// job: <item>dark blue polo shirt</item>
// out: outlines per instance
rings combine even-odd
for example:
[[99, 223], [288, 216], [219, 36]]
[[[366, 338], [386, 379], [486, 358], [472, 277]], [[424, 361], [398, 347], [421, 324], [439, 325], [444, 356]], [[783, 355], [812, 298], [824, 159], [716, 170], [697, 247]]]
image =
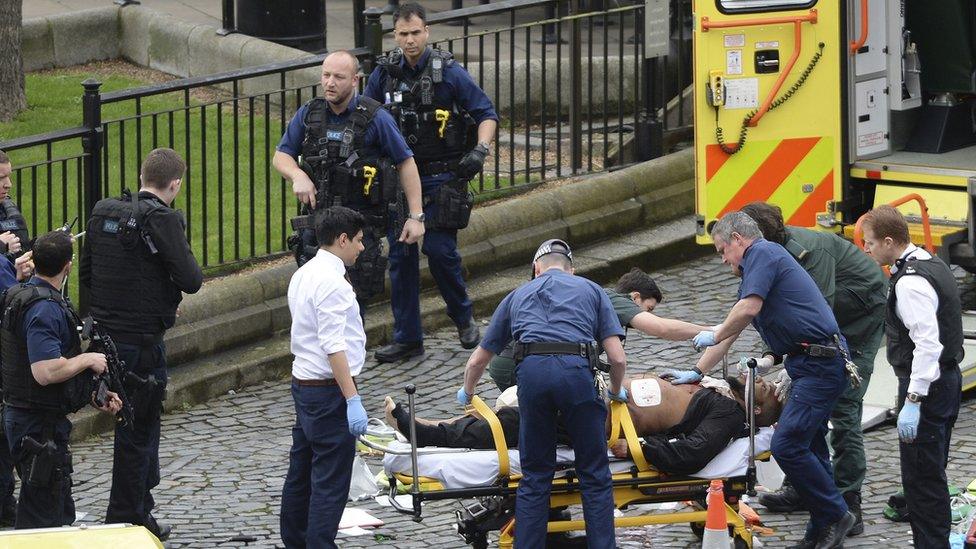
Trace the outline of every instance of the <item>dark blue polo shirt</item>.
[[17, 283], [14, 263], [10, 258], [5, 255], [0, 254], [0, 292], [4, 291]]
[[753, 319], [753, 325], [774, 353], [782, 355], [796, 352], [799, 343], [832, 344], [833, 335], [840, 332], [834, 316], [827, 302], [811, 277], [782, 246], [759, 238], [748, 247], [740, 265], [743, 273], [738, 295], [740, 299], [754, 295], [764, 299], [760, 313]]
[[510, 340], [526, 343], [539, 342], [566, 342], [583, 343], [593, 341], [599, 342], [610, 336], [624, 337], [625, 333], [607, 295], [600, 286], [587, 279], [556, 269], [550, 269], [535, 279], [515, 290], [506, 296], [496, 310], [480, 344], [483, 348], [498, 355]]
[[[383, 109], [379, 109], [375, 114], [366, 130], [365, 141], [366, 154], [360, 153], [361, 157], [374, 156], [380, 156], [392, 159], [395, 164], [399, 164], [413, 155], [391, 115]], [[304, 119], [309, 105], [305, 104], [299, 109], [291, 120], [276, 149], [297, 159], [301, 152], [306, 130]], [[336, 115], [330, 107], [326, 107], [327, 119], [330, 124], [336, 124], [345, 122], [358, 104], [360, 96], [356, 95], [351, 99], [347, 108], [342, 114]]]
[[[55, 302], [44, 300], [36, 303], [23, 314], [23, 335], [26, 335], [29, 362], [32, 364], [41, 361], [60, 358], [68, 351], [73, 342], [72, 332], [62, 307]], [[52, 286], [36, 277], [32, 277], [27, 284], [53, 289]]]
[[[434, 85], [435, 104], [456, 104], [479, 124], [485, 120], [498, 120], [498, 116], [491, 101], [463, 66], [457, 61], [443, 68], [443, 81]], [[388, 97], [383, 93], [386, 86], [387, 72], [381, 67], [377, 67], [369, 77], [363, 94], [385, 104], [392, 102], [392, 97]], [[432, 51], [429, 46], [413, 68], [408, 65], [405, 57], [401, 58], [400, 65], [406, 76], [412, 78], [419, 77], [425, 69]], [[422, 177], [422, 181], [426, 184], [443, 182], [452, 179], [452, 174], [448, 173]]]

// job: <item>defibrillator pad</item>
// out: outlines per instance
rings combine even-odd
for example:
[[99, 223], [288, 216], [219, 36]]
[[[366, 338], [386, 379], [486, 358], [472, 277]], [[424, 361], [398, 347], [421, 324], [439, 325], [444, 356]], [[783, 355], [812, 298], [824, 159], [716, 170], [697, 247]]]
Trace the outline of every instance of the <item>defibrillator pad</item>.
[[661, 389], [658, 380], [653, 378], [647, 378], [633, 380], [631, 384], [631, 395], [635, 404], [639, 407], [647, 407], [659, 405], [662, 399], [661, 394]]

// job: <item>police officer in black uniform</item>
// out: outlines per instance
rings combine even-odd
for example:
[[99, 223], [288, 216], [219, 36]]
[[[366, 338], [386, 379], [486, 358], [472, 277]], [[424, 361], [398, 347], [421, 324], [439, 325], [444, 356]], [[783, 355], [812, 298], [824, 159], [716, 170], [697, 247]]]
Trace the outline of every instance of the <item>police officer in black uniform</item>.
[[163, 541], [169, 535], [169, 526], [158, 524], [151, 513], [154, 506], [151, 490], [160, 483], [159, 454], [160, 420], [167, 380], [163, 335], [173, 325], [183, 292], [196, 293], [202, 285], [202, 273], [186, 241], [184, 216], [169, 206], [180, 191], [186, 164], [173, 149], [160, 148], [149, 152], [141, 167], [141, 188], [135, 196], [124, 191], [122, 197], [103, 199], [95, 205], [88, 224], [80, 274], [82, 283], [89, 288], [91, 315], [116, 343], [120, 359], [126, 363], [125, 389], [134, 411], [134, 430], [116, 427], [112, 485], [106, 520], [110, 523], [126, 522], [145, 526]]
[[393, 343], [377, 350], [376, 357], [379, 362], [394, 362], [423, 353], [420, 299], [419, 251], [427, 255], [430, 272], [445, 302], [448, 315], [457, 327], [462, 348], [473, 349], [478, 343], [480, 336], [462, 274], [461, 257], [457, 249], [457, 231], [468, 226], [474, 196], [468, 191], [468, 184], [482, 169], [497, 127], [498, 117], [490, 100], [462, 65], [456, 63], [450, 53], [427, 45], [429, 34], [425, 9], [417, 3], [405, 3], [394, 14], [394, 37], [399, 48], [377, 59], [377, 67], [369, 78], [363, 95], [382, 102], [394, 117], [415, 155], [423, 189], [424, 219], [427, 228], [422, 247], [391, 244], [390, 256], [391, 302], [394, 319]]
[[[36, 275], [27, 282], [11, 287], [0, 301], [0, 308], [3, 312], [0, 340], [5, 410], [4, 421], [11, 453], [22, 481], [15, 528], [39, 528], [69, 525], [76, 519], [71, 490], [72, 465], [68, 445], [72, 425], [66, 416], [92, 402], [93, 376], [106, 370], [106, 358], [102, 353], [81, 353], [80, 320], [62, 293], [63, 285], [72, 264], [72, 238], [67, 232], [55, 231], [38, 237], [33, 250]], [[110, 394], [102, 410], [113, 414], [119, 411], [122, 404], [115, 392]]]
[[[292, 226], [300, 232], [289, 241], [299, 265], [314, 257], [318, 250], [313, 223], [315, 210], [332, 206], [345, 206], [362, 213], [370, 224], [364, 231], [364, 250], [348, 273], [363, 312], [370, 297], [383, 292], [387, 261], [382, 254], [381, 238], [389, 231], [401, 242], [414, 243], [424, 234], [419, 177], [412, 152], [400, 134], [392, 118], [377, 101], [356, 95], [359, 78], [359, 60], [347, 51], [336, 51], [323, 60], [321, 81], [324, 97], [314, 98], [300, 108], [290, 122], [278, 145], [273, 160], [274, 168], [293, 184], [293, 191], [304, 205], [305, 215], [293, 219]], [[397, 192], [398, 180], [404, 192]]]

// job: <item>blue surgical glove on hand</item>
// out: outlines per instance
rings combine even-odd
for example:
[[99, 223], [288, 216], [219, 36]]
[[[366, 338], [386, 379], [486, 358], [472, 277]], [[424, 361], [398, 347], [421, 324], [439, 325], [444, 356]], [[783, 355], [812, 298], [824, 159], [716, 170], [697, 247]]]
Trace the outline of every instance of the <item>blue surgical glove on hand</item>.
[[714, 331], [706, 330], [698, 333], [693, 339], [693, 343], [696, 350], [699, 350], [716, 344], [715, 335]]
[[471, 401], [473, 395], [468, 394], [463, 386], [458, 390], [456, 397], [457, 401], [460, 405], [464, 406], [468, 405]]
[[609, 393], [609, 398], [613, 401], [621, 402], [626, 403], [628, 400], [628, 393], [625, 387], [621, 387], [620, 391], [617, 393]]
[[673, 385], [696, 383], [702, 380], [704, 376], [700, 370], [697, 367], [691, 370], [671, 370], [665, 375], [669, 377]]
[[359, 394], [347, 399], [347, 422], [349, 426], [349, 430], [352, 435], [357, 436], [362, 435], [366, 433], [368, 420], [366, 411], [363, 406]]
[[913, 442], [917, 435], [918, 426], [920, 419], [920, 404], [915, 402], [905, 401], [897, 420], [897, 427], [901, 441], [909, 443]]

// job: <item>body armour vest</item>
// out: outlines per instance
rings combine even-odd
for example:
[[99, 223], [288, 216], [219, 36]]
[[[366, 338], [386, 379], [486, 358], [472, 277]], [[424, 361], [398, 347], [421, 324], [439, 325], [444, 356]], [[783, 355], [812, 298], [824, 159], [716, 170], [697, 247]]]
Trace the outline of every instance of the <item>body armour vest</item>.
[[408, 145], [413, 152], [423, 175], [424, 169], [422, 165], [427, 162], [456, 160], [475, 147], [477, 140], [477, 125], [469, 114], [460, 109], [456, 103], [441, 104], [436, 96], [435, 87], [442, 84], [444, 71], [454, 63], [452, 53], [432, 47], [427, 62], [420, 75], [408, 76], [400, 65], [403, 55], [401, 49], [396, 49], [385, 55], [377, 58], [377, 65], [383, 68], [387, 75], [383, 91], [387, 99], [386, 105], [396, 121]]
[[[93, 386], [93, 373], [87, 369], [70, 379], [56, 384], [40, 385], [33, 376], [29, 359], [25, 332], [21, 334], [25, 313], [34, 305], [42, 301], [53, 301], [63, 310], [69, 327], [75, 328], [80, 325], [79, 319], [60, 293], [50, 288], [26, 284], [18, 284], [7, 290], [0, 302], [0, 308], [3, 312], [0, 322], [0, 355], [2, 362], [3, 394], [6, 405], [67, 414], [75, 412], [89, 403]], [[81, 349], [78, 333], [74, 330], [70, 347], [63, 355], [67, 359], [79, 354]]]
[[908, 330], [896, 313], [897, 299], [895, 289], [900, 279], [910, 276], [923, 276], [934, 289], [938, 298], [938, 306], [936, 314], [938, 320], [939, 340], [943, 347], [939, 362], [943, 365], [956, 365], [964, 356], [960, 298], [956, 281], [947, 265], [937, 257], [928, 260], [910, 259], [901, 263], [896, 273], [891, 277], [887, 305], [886, 320], [887, 358], [898, 377], [910, 377], [915, 346], [909, 335]]
[[306, 133], [302, 146], [302, 167], [316, 186], [316, 200], [317, 208], [341, 205], [361, 211], [375, 209], [385, 214], [389, 203], [393, 200], [397, 176], [392, 160], [368, 151], [365, 144], [367, 128], [381, 105], [373, 99], [361, 96], [355, 109], [343, 122], [329, 123], [328, 103], [323, 98], [315, 98], [308, 102], [304, 122]]
[[127, 190], [121, 197], [104, 199], [96, 204], [91, 215], [86, 236], [90, 250], [91, 274], [90, 303], [91, 315], [111, 332], [151, 335], [159, 334], [174, 325], [176, 309], [182, 298], [181, 290], [173, 283], [146, 227], [146, 222], [155, 212], [169, 207], [157, 198], [140, 198], [134, 200]]
[[[11, 199], [7, 198], [0, 203], [0, 232], [10, 232], [19, 238], [22, 249], [17, 255], [24, 253], [30, 249], [30, 238], [26, 220], [17, 206]], [[6, 244], [0, 243], [3, 248], [0, 253], [7, 253]]]

